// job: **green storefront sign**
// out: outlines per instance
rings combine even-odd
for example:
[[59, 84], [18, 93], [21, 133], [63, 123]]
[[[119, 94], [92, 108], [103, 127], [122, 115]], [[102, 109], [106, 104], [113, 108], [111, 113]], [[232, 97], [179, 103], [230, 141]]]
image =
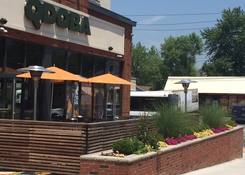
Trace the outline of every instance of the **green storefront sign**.
[[33, 24], [36, 29], [40, 29], [42, 23], [51, 24], [55, 24], [60, 27], [63, 28], [67, 28], [72, 31], [83, 33], [87, 35], [91, 35], [89, 21], [88, 17], [79, 15], [79, 14], [70, 11], [53, 5], [46, 2], [43, 2], [39, 0], [27, 0], [25, 7], [25, 15], [28, 19], [32, 21]]

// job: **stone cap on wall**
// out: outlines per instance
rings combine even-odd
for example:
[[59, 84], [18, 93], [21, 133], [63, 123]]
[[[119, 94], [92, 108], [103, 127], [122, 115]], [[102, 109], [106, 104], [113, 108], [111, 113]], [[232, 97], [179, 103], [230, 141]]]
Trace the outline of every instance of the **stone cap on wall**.
[[[158, 150], [155, 152], [149, 152], [145, 154], [140, 154], [138, 155], [134, 154], [123, 157], [104, 156], [100, 154], [102, 153], [100, 152], [80, 156], [80, 159], [83, 160], [98, 161], [111, 162], [121, 164], [130, 164], [143, 160], [151, 158], [159, 154], [161, 154], [173, 151], [177, 149], [178, 149], [192, 145], [219, 137], [220, 136], [229, 134], [239, 130], [243, 130], [244, 127], [242, 126], [237, 126], [232, 129], [219, 133], [208, 136], [203, 138], [199, 138], [181, 143], [177, 145], [169, 145], [168, 147]], [[113, 150], [106, 150], [108, 151], [103, 151], [103, 153], [113, 152], [111, 151]]]

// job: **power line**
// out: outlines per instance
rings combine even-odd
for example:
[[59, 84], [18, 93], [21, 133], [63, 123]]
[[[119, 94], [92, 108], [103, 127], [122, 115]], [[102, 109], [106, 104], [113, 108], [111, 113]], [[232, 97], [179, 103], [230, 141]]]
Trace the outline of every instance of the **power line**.
[[164, 14], [129, 14], [127, 15], [127, 14], [123, 16], [129, 16], [141, 17], [145, 17], [150, 16], [148, 17], [153, 16], [199, 16], [214, 15], [222, 14], [219, 12], [211, 12], [209, 13], [178, 13], [174, 14], [176, 13]]
[[143, 25], [141, 26], [146, 25], [156, 26], [167, 25], [165, 26], [170, 25], [180, 25], [193, 24], [208, 23], [218, 22], [215, 20], [211, 20], [213, 21], [199, 21], [187, 22], [173, 23], [166, 23], [154, 24], [140, 23], [136, 25]]
[[181, 31], [186, 30], [184, 31], [193, 30], [199, 30], [204, 29], [209, 27], [203, 27], [201, 28], [185, 28], [171, 29], [135, 29], [133, 30], [140, 31], [149, 32], [153, 32], [168, 31]]

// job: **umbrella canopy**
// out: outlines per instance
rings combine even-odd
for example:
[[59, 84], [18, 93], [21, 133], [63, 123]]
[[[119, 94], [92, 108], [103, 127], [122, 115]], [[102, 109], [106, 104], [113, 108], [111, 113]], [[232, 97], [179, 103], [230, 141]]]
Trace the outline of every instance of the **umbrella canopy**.
[[113, 75], [109, 73], [106, 74], [90, 78], [87, 80], [91, 83], [107, 84], [118, 85], [131, 85], [131, 83], [130, 82], [126, 80]]
[[[55, 66], [51, 67], [48, 67], [47, 69], [55, 73], [50, 74], [48, 73], [43, 73], [41, 77], [41, 79], [51, 80], [60, 81], [75, 81], [84, 82], [88, 82], [88, 79], [82, 77], [69, 72], [64, 70], [57, 67], [53, 67]], [[23, 73], [18, 75], [15, 77], [22, 78], [31, 78], [30, 73]]]

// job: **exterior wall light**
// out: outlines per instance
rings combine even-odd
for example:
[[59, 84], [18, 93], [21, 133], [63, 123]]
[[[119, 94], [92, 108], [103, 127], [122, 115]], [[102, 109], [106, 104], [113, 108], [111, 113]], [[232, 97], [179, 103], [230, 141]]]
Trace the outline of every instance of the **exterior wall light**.
[[121, 58], [124, 56], [120, 54], [117, 54], [116, 57]]
[[2, 32], [7, 33], [8, 31], [8, 30], [4, 28], [4, 25], [8, 22], [6, 18], [0, 18], [0, 32]]
[[113, 49], [112, 45], [111, 47], [110, 45], [108, 48], [109, 51], [112, 51]]
[[0, 25], [4, 25], [8, 22], [6, 18], [1, 18], [0, 21]]

